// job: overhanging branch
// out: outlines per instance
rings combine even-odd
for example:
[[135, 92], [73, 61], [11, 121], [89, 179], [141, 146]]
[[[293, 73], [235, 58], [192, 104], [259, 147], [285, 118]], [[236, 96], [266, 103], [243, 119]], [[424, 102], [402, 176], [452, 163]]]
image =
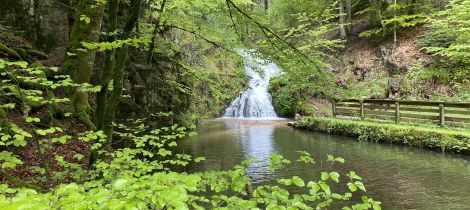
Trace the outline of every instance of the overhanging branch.
[[245, 17], [247, 18], [260, 28], [267, 37], [269, 37], [267, 35], [268, 33], [272, 35], [277, 39], [289, 46], [295, 52], [299, 54], [304, 57], [304, 58], [309, 59], [309, 56], [308, 56], [295, 47], [294, 45], [284, 39], [276, 33], [269, 28], [265, 26], [261, 23], [255, 19], [245, 12], [240, 8], [231, 0], [226, 0], [229, 10], [233, 7], [236, 10]]
[[173, 28], [175, 28], [192, 34], [197, 37], [198, 37], [207, 42], [211, 44], [216, 47], [223, 49], [229, 52], [234, 52], [234, 51], [227, 48], [216, 42], [209, 39], [198, 33], [196, 32], [200, 29], [194, 30], [190, 30], [183, 27], [172, 25], [168, 25], [168, 27]]

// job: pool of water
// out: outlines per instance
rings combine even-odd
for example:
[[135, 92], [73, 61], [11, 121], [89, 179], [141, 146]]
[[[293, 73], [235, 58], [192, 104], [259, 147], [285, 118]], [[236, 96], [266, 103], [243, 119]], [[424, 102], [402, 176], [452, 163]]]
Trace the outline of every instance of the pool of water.
[[[205, 162], [189, 166], [184, 170], [191, 171], [222, 170], [229, 169], [247, 159], [254, 157], [258, 161], [248, 166], [247, 173], [255, 184], [269, 183], [276, 179], [297, 175], [307, 180], [318, 180], [320, 171], [334, 170], [344, 174], [352, 170], [361, 176], [367, 189], [367, 195], [382, 202], [384, 209], [470, 209], [470, 157], [443, 153], [417, 148], [362, 142], [349, 138], [296, 130], [286, 126], [286, 121], [267, 121], [218, 119], [220, 120], [209, 120], [201, 122], [198, 128], [198, 135], [181, 141], [178, 146], [180, 150], [192, 155], [207, 157]], [[281, 154], [286, 158], [292, 160], [292, 164], [280, 170], [272, 172], [267, 168], [270, 155], [275, 152]], [[305, 164], [295, 163], [299, 155], [296, 151], [308, 151], [316, 161], [316, 165], [306, 166]], [[328, 154], [341, 157], [346, 160], [345, 164], [336, 164], [332, 166], [325, 161]]]

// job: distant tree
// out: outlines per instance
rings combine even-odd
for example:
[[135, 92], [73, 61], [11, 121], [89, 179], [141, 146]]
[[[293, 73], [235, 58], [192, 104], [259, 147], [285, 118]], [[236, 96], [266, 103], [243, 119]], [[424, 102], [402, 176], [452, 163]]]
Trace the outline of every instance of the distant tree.
[[453, 0], [448, 5], [446, 9], [438, 13], [431, 19], [429, 27], [430, 31], [421, 41], [425, 51], [433, 55], [445, 57], [447, 59], [451, 59], [451, 61], [457, 62], [470, 63], [470, 11], [469, 13], [470, 5], [470, 0]]

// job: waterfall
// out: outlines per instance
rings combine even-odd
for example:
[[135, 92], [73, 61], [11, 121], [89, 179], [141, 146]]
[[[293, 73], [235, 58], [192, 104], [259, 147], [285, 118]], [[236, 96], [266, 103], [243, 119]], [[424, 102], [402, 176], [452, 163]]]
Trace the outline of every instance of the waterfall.
[[240, 50], [239, 53], [244, 59], [245, 65], [245, 71], [249, 79], [249, 89], [239, 94], [239, 95], [230, 105], [225, 111], [223, 117], [232, 118], [277, 118], [277, 115], [272, 104], [272, 98], [268, 91], [269, 82], [271, 78], [280, 74], [281, 72], [277, 65], [270, 61], [256, 57], [254, 50]]

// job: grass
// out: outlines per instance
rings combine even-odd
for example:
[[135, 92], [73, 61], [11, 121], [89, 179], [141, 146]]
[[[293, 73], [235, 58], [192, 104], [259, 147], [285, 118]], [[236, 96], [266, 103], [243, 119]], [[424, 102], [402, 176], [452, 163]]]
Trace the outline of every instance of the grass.
[[408, 124], [395, 124], [383, 122], [371, 121], [362, 121], [354, 119], [339, 119], [327, 118], [305, 117], [294, 125], [298, 128], [309, 130], [353, 137], [367, 141], [405, 145], [426, 148], [443, 151], [470, 154], [470, 131], [466, 130], [457, 130], [432, 126], [416, 126]]
[[[370, 120], [361, 121], [357, 120], [352, 120], [355, 122], [354, 123], [363, 125], [372, 126], [386, 126], [398, 129], [415, 129], [420, 131], [431, 132], [437, 132], [455, 135], [467, 135], [470, 139], [470, 132], [469, 130], [465, 130], [453, 129], [444, 127], [440, 127], [437, 125], [429, 123], [427, 124], [421, 124], [419, 125], [415, 122], [406, 122], [402, 124], [397, 124], [390, 122], [392, 121], [388, 122], [387, 121], [381, 122]], [[351, 119], [333, 119], [331, 120], [340, 123], [346, 123], [351, 121]]]

